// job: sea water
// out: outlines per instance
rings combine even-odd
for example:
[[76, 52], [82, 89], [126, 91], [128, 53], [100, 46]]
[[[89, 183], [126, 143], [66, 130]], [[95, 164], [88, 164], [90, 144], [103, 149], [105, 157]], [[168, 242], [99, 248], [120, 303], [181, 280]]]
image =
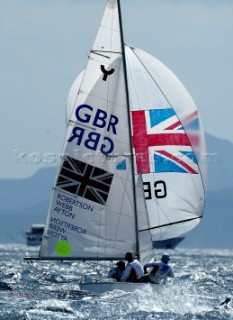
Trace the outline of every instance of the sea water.
[[[115, 291], [97, 295], [79, 291], [78, 281], [86, 276], [98, 278], [107, 273], [110, 266], [99, 263], [96, 267], [93, 263], [87, 264], [80, 262], [65, 263], [43, 262], [28, 263], [23, 259], [25, 254], [32, 255], [38, 254], [38, 247], [30, 248], [23, 245], [11, 245], [0, 245], [0, 281], [9, 285], [12, 290], [8, 290], [4, 287], [0, 288], [0, 319], [16, 320], [37, 319], [110, 319], [175, 319], [179, 320], [196, 319], [233, 319], [233, 304], [231, 300], [233, 285], [233, 254], [232, 250], [204, 249], [176, 249], [168, 252], [171, 256], [171, 265], [175, 274], [175, 278], [168, 281], [166, 285], [155, 285], [153, 288], [147, 284], [143, 289], [132, 292]], [[158, 251], [155, 257], [159, 259], [162, 251]]]

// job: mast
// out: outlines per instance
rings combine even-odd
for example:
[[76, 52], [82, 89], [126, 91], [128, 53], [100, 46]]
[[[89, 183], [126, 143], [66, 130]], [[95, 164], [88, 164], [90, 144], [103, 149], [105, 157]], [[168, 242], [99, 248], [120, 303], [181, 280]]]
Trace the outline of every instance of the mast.
[[118, 6], [119, 17], [120, 33], [122, 52], [123, 68], [125, 84], [126, 96], [127, 109], [128, 117], [128, 123], [130, 139], [130, 155], [132, 170], [132, 181], [133, 199], [134, 207], [135, 225], [136, 245], [136, 254], [139, 258], [140, 256], [139, 244], [138, 223], [137, 209], [136, 196], [136, 191], [135, 180], [134, 171], [135, 173], [134, 167], [133, 150], [132, 141], [131, 137], [132, 137], [131, 123], [130, 118], [131, 120], [130, 109], [129, 94], [127, 76], [126, 60], [125, 53], [124, 39], [123, 30], [122, 18], [121, 11], [120, 0], [117, 0]]

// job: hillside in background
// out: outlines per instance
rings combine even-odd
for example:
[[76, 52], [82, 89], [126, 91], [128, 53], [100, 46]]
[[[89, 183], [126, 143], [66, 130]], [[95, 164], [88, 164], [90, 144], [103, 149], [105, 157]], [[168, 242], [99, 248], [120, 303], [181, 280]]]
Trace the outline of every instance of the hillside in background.
[[208, 157], [208, 190], [221, 190], [233, 188], [233, 172], [232, 168], [233, 150], [233, 144], [226, 140], [222, 140], [212, 136], [206, 133], [206, 138]]
[[[231, 167], [231, 160], [233, 156], [233, 144], [227, 141], [218, 139], [207, 134], [206, 136], [208, 153], [208, 189], [204, 216], [199, 226], [187, 234], [186, 239], [181, 243], [180, 247], [233, 248], [232, 217], [233, 193], [233, 173]], [[0, 243], [18, 242], [25, 243], [24, 232], [33, 223], [45, 223], [52, 186], [54, 181], [57, 168], [53, 167], [41, 169], [34, 175], [30, 178], [18, 180], [14, 179], [4, 179], [0, 180], [0, 215], [1, 219], [0, 230]]]
[[208, 191], [207, 196], [206, 204], [204, 212], [203, 218], [197, 227], [187, 234], [185, 240], [181, 243], [180, 247], [197, 248], [233, 248], [233, 235], [232, 231], [233, 219], [232, 211], [233, 197], [233, 188], [230, 188], [217, 191]]

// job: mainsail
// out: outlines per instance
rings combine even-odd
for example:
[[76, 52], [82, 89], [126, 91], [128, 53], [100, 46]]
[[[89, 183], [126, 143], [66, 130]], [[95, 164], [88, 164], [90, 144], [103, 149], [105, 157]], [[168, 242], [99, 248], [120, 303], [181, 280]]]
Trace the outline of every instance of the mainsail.
[[103, 18], [86, 67], [69, 121], [65, 143], [63, 150], [63, 157], [53, 189], [45, 230], [40, 252], [40, 258], [71, 258], [83, 260], [90, 259], [118, 259], [124, 257], [125, 250], [133, 252], [139, 256], [138, 245], [137, 222], [135, 218], [136, 205], [134, 200], [135, 186], [132, 161], [132, 152], [129, 115], [127, 100], [122, 39], [119, 16], [118, 1], [108, 1]]

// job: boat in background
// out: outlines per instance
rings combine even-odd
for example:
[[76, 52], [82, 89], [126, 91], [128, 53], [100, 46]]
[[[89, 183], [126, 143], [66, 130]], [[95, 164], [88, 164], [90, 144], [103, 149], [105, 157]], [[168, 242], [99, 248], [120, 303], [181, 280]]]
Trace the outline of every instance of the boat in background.
[[32, 224], [32, 225], [29, 230], [26, 230], [25, 232], [26, 238], [26, 242], [28, 246], [40, 246], [42, 241], [44, 230], [45, 225], [43, 224]]
[[156, 241], [153, 242], [153, 246], [155, 250], [158, 249], [170, 249], [168, 250], [174, 249], [186, 238], [184, 237], [176, 237], [178, 238], [173, 238], [164, 240]]
[[[126, 251], [131, 251], [144, 265], [155, 258], [153, 242], [177, 237], [195, 227], [201, 219], [205, 200], [206, 174], [206, 162], [202, 161], [205, 154], [205, 141], [198, 111], [192, 99], [185, 88], [173, 73], [159, 61], [147, 53], [124, 43], [120, 4], [120, 0], [108, 0], [100, 26], [85, 69], [71, 89], [73, 97], [62, 157], [53, 188], [43, 237], [39, 257], [26, 257], [27, 260], [77, 260], [86, 262], [91, 261], [97, 264], [110, 261], [124, 260]], [[128, 291], [146, 285], [142, 283], [126, 283], [107, 280], [99, 277], [91, 279], [85, 277], [79, 284], [81, 290], [100, 292], [118, 289]]]

